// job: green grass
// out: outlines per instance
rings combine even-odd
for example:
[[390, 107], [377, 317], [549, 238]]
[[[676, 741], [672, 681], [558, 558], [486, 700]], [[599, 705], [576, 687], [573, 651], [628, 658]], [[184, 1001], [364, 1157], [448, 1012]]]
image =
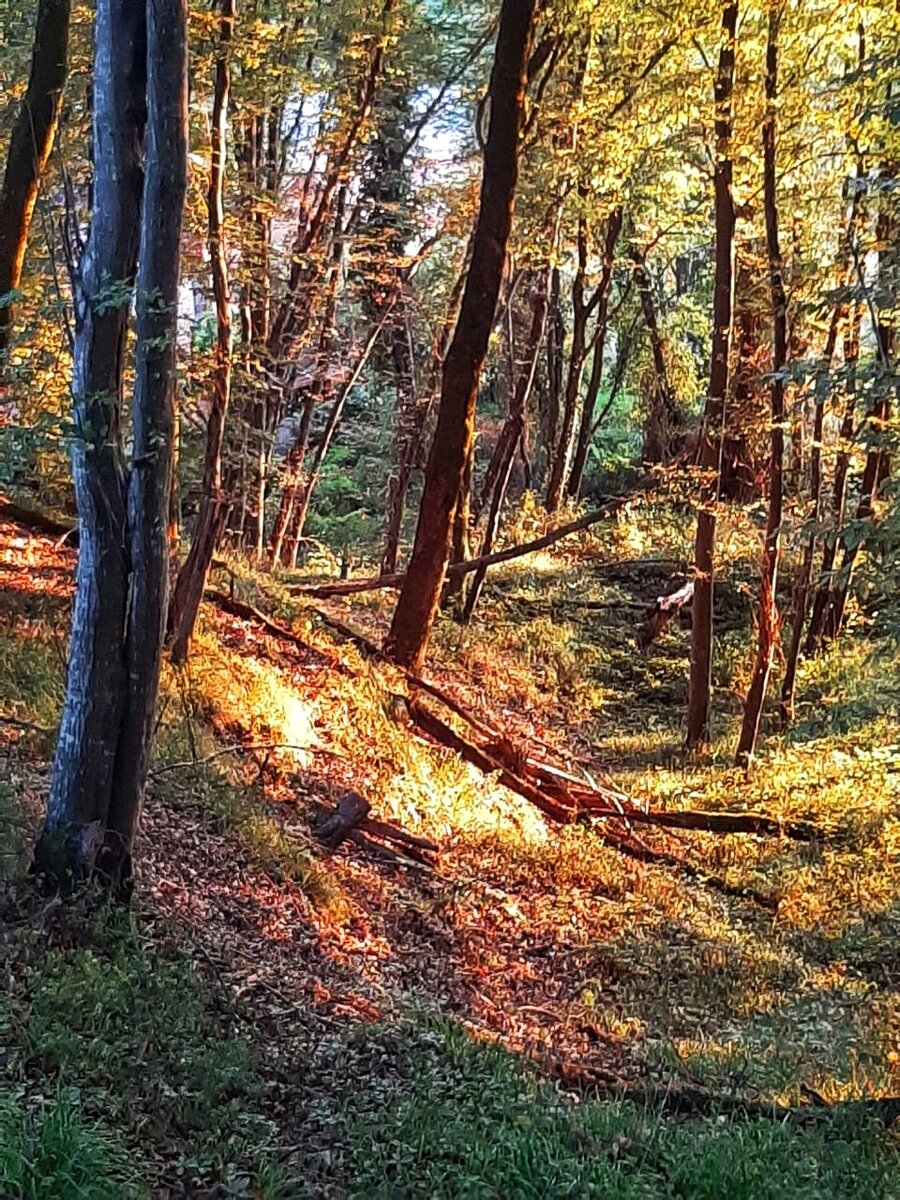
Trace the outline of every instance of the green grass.
[[[56, 1179], [54, 1161], [66, 1162], [66, 1146], [82, 1146], [98, 1156], [113, 1141], [126, 1149], [137, 1177], [148, 1184], [162, 1158], [188, 1187], [191, 1179], [249, 1187], [269, 1158], [276, 1133], [263, 1104], [264, 1085], [255, 1054], [217, 990], [201, 976], [184, 953], [159, 941], [151, 944], [121, 912], [89, 917], [62, 909], [55, 916], [49, 942], [20, 932], [15, 952], [20, 962], [1, 1029], [12, 1036], [6, 1077], [30, 1098], [40, 1098], [49, 1113], [38, 1126], [23, 1105], [7, 1107], [4, 1118], [11, 1132], [3, 1143], [11, 1147], [3, 1166], [9, 1175], [28, 1159], [36, 1181]], [[114, 1188], [84, 1192], [87, 1197], [124, 1194]], [[51, 1191], [22, 1191], [27, 1196], [79, 1194]], [[117, 1162], [110, 1158], [111, 1167], [91, 1173], [101, 1182]], [[77, 1095], [77, 1109], [55, 1097]]]
[[0, 1194], [13, 1200], [112, 1200], [140, 1194], [132, 1167], [122, 1147], [109, 1131], [98, 1125], [85, 1122], [77, 1098], [62, 1091], [34, 1112], [8, 1098], [0, 1103]]
[[451, 1200], [539, 1200], [595, 1197], [604, 1200], [655, 1200], [666, 1196], [688, 1200], [889, 1200], [900, 1195], [900, 1158], [883, 1128], [858, 1116], [835, 1116], [799, 1127], [775, 1118], [708, 1117], [686, 1120], [625, 1102], [578, 1102], [545, 1083], [502, 1049], [475, 1043], [461, 1028], [443, 1024], [399, 1040], [397, 1028], [368, 1035], [354, 1048], [364, 1063], [380, 1061], [388, 1077], [381, 1082], [364, 1068], [344, 1112], [347, 1146], [347, 1193], [360, 1198]]

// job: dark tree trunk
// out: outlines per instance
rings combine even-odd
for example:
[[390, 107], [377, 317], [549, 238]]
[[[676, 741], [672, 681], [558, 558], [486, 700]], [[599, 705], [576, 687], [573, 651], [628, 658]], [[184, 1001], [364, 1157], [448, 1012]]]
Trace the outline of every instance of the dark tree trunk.
[[809, 459], [811, 514], [811, 528], [807, 537], [799, 577], [794, 590], [791, 635], [782, 685], [780, 711], [782, 723], [786, 725], [793, 719], [795, 686], [805, 623], [809, 604], [809, 597], [819, 529], [822, 519], [823, 498], [822, 479], [822, 446], [825, 424], [825, 403], [830, 390], [829, 381], [841, 323], [848, 317], [848, 304], [842, 301], [834, 307], [815, 389], [813, 433]]
[[585, 298], [585, 278], [587, 267], [587, 222], [583, 218], [579, 221], [578, 242], [578, 262], [572, 288], [573, 327], [561, 421], [557, 442], [550, 447], [551, 456], [545, 508], [550, 515], [557, 511], [561, 502], [564, 482], [570, 453], [587, 346], [587, 327], [591, 308]]
[[719, 469], [728, 382], [733, 310], [735, 210], [732, 192], [733, 168], [732, 158], [733, 100], [736, 31], [738, 12], [737, 0], [731, 0], [723, 10], [721, 46], [715, 86], [716, 146], [714, 177], [715, 207], [715, 259], [712, 349], [709, 388], [699, 449], [699, 465], [705, 476], [701, 489], [694, 553], [694, 589], [686, 745], [692, 749], [708, 741], [712, 662], [714, 566]]
[[668, 376], [665, 342], [661, 332], [651, 282], [643, 252], [635, 246], [632, 250], [633, 275], [650, 344], [653, 367], [653, 383], [646, 419], [643, 454], [645, 462], [652, 464], [669, 462], [672, 444], [681, 424], [680, 417]]
[[491, 85], [490, 125], [485, 150], [481, 199], [471, 261], [457, 327], [445, 362], [437, 426], [426, 474], [413, 553], [388, 636], [387, 649], [401, 665], [420, 670], [438, 605], [449, 555], [454, 519], [472, 446], [477, 389], [494, 318], [511, 226], [518, 167], [518, 138], [523, 116], [528, 55], [535, 5], [534, 0], [503, 0]]
[[621, 207], [617, 207], [610, 215], [607, 223], [601, 280], [598, 286], [599, 301], [598, 305], [590, 377], [583, 405], [575, 452], [566, 490], [570, 498], [577, 499], [580, 494], [588, 455], [594, 431], [594, 420], [596, 404], [600, 388], [609, 312], [609, 295], [615, 258], [616, 245], [622, 229], [623, 212]]
[[[501, 514], [508, 487], [516, 451], [525, 430], [527, 402], [535, 377], [547, 313], [549, 279], [545, 285], [534, 291], [531, 328], [529, 332], [527, 357], [518, 373], [507, 419], [503, 426], [492, 466], [495, 466], [486, 529], [478, 557], [490, 556], [499, 528]], [[462, 614], [462, 622], [468, 625], [475, 611], [487, 573], [487, 567], [481, 567], [473, 575]]]
[[37, 12], [29, 83], [12, 130], [0, 199], [0, 366], [8, 351], [14, 314], [13, 296], [20, 284], [29, 228], [41, 181], [52, 148], [66, 81], [71, 0], [39, 0]]
[[841, 529], [845, 520], [851, 447], [854, 434], [857, 393], [857, 369], [860, 346], [861, 305], [856, 301], [851, 307], [843, 342], [846, 391], [832, 486], [832, 529], [824, 540], [820, 573], [812, 608], [805, 646], [806, 655], [813, 655], [819, 646], [825, 620], [835, 589], [833, 573]]
[[561, 282], [559, 266], [553, 266], [551, 273], [549, 308], [546, 344], [547, 370], [547, 386], [542, 424], [547, 458], [547, 479], [549, 484], [549, 475], [557, 441], [560, 417], [563, 382], [565, 327], [561, 306]]
[[744, 709], [742, 724], [736, 755], [737, 765], [748, 764], [756, 748], [762, 712], [778, 638], [779, 621], [776, 597], [783, 504], [785, 394], [784, 371], [787, 361], [787, 302], [783, 274], [784, 269], [780, 246], [777, 192], [776, 139], [778, 84], [778, 39], [782, 8], [774, 5], [769, 9], [765, 79], [766, 111], [762, 134], [766, 238], [773, 316], [773, 368], [770, 386], [771, 412], [769, 499], [763, 554], [758, 621], [758, 642], [756, 658]]
[[[44, 829], [35, 852], [35, 868], [61, 887], [87, 879], [96, 869], [109, 887], [124, 898], [130, 891], [132, 846], [140, 815], [164, 627], [168, 559], [167, 512], [171, 468], [177, 288], [182, 211], [186, 184], [186, 8], [184, 0], [152, 0], [145, 8], [128, 0], [99, 0], [95, 24], [94, 109], [94, 206], [76, 299], [75, 420], [81, 434], [72, 453], [81, 535], [67, 685]], [[140, 233], [132, 468], [127, 476], [120, 431], [125, 339]], [[145, 127], [147, 134], [146, 179], [143, 175]]]
[[225, 502], [222, 487], [222, 452], [231, 391], [232, 365], [232, 331], [227, 257], [224, 239], [224, 192], [226, 140], [231, 79], [229, 53], [235, 18], [235, 0], [221, 0], [221, 13], [216, 65], [212, 125], [210, 174], [207, 195], [208, 224], [207, 243], [210, 256], [217, 326], [216, 361], [210, 409], [207, 425], [200, 510], [189, 553], [178, 575], [173, 594], [169, 622], [172, 638], [172, 659], [179, 664], [186, 660], [213, 556], [224, 526]]

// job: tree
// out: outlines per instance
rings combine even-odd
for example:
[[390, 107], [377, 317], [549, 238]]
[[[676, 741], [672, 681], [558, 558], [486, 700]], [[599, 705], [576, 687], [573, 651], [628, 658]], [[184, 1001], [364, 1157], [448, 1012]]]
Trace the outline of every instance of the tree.
[[229, 49], [233, 35], [236, 12], [235, 0], [221, 0], [219, 38], [216, 56], [215, 83], [212, 115], [210, 173], [207, 194], [208, 227], [207, 240], [212, 273], [216, 320], [216, 360], [206, 435], [200, 512], [187, 558], [177, 577], [169, 616], [173, 662], [185, 662], [213, 556], [224, 525], [226, 502], [222, 486], [222, 455], [231, 390], [233, 354], [230, 288], [224, 231], [224, 197], [226, 142], [231, 76]]
[[748, 763], [755, 750], [761, 716], [778, 637], [779, 622], [776, 598], [784, 493], [783, 473], [784, 467], [785, 375], [788, 351], [787, 298], [784, 283], [784, 268], [780, 244], [777, 190], [776, 137], [778, 90], [778, 40], [782, 9], [780, 0], [772, 0], [769, 10], [765, 77], [766, 113], [762, 132], [764, 201], [767, 249], [773, 320], [773, 356], [770, 388], [771, 412], [769, 480], [769, 496], [759, 600], [757, 654], [746, 700], [736, 757], [739, 765]]
[[712, 350], [709, 389], [704, 414], [699, 453], [699, 467], [706, 477], [700, 499], [694, 550], [694, 595], [692, 607], [692, 626], [686, 746], [693, 749], [709, 740], [709, 715], [712, 667], [714, 560], [721, 446], [728, 386], [733, 313], [735, 208], [732, 192], [733, 174], [732, 149], [735, 54], [738, 4], [733, 0], [722, 11], [722, 37], [715, 83], [715, 127], [716, 141], [714, 175], [715, 215], [715, 265]]
[[[168, 573], [167, 519], [172, 458], [175, 369], [175, 322], [187, 156], [186, 0], [98, 0], [95, 29], [92, 221], [77, 279], [73, 471], [79, 511], [79, 555], [66, 691], [55, 756], [46, 819], [35, 852], [35, 868], [61, 887], [99, 876], [115, 894], [127, 899], [132, 885], [132, 850], [139, 821], [151, 739], [165, 621]], [[136, 312], [131, 462], [126, 461], [122, 431], [128, 316], [133, 296]]]
[[40, 0], [37, 12], [29, 83], [12, 131], [0, 197], [0, 362], [8, 351], [14, 312], [13, 296], [20, 284], [30, 224], [44, 171], [52, 149], [68, 70], [68, 48], [71, 0]]
[[529, 48], [535, 9], [534, 0], [503, 0], [490, 87], [490, 124], [485, 147], [481, 197], [469, 270], [455, 332], [444, 363], [441, 396], [436, 429], [428, 463], [412, 555], [388, 636], [386, 649], [400, 663], [417, 671], [422, 666], [448, 563], [453, 524], [472, 447], [477, 387], [493, 323], [510, 233], [518, 169], [518, 139], [523, 117]]

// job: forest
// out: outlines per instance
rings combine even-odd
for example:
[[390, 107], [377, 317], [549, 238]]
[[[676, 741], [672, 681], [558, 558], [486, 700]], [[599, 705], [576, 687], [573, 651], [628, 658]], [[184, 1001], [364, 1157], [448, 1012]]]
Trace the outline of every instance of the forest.
[[900, 8], [895, 0], [369, 0], [0, 0], [0, 1196], [14, 1200], [295, 1200], [900, 1200], [900, 190]]

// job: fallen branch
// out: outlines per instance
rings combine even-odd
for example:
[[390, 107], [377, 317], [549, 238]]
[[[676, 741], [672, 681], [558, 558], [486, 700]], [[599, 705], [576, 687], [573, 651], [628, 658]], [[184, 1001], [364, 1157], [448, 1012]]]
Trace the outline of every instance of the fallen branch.
[[694, 583], [692, 579], [673, 593], [657, 598], [647, 612], [644, 622], [639, 626], [636, 636], [638, 647], [643, 651], [659, 637], [671, 620], [692, 604], [694, 592]]
[[798, 821], [783, 821], [757, 813], [728, 813], [697, 811], [666, 811], [630, 809], [624, 814], [616, 809], [602, 810], [588, 805], [584, 807], [593, 819], [626, 819], [632, 822], [652, 825], [657, 827], [725, 834], [748, 834], [760, 836], [785, 836], [797, 841], [820, 842], [828, 840], [828, 834], [813, 823]]
[[502, 760], [491, 753], [496, 747], [480, 747], [470, 743], [417, 700], [411, 700], [408, 705], [411, 718], [418, 727], [434, 740], [457, 753], [465, 760], [487, 774], [497, 774], [501, 784], [528, 800], [547, 816], [560, 823], [571, 823], [578, 815], [578, 807], [565, 807], [528, 780], [521, 777], [508, 768]]
[[42, 533], [63, 540], [77, 536], [77, 525], [60, 521], [35, 510], [20, 505], [14, 502], [0, 498], [0, 519], [5, 519], [38, 533]]
[[[635, 494], [610, 501], [596, 509], [591, 510], [580, 518], [529, 542], [510, 546], [492, 553], [451, 565], [447, 569], [447, 578], [455, 578], [545, 549], [567, 536], [586, 529], [617, 512], [635, 499]], [[405, 572], [354, 580], [338, 581], [332, 583], [293, 585], [290, 589], [293, 593], [318, 598], [355, 594], [369, 591], [400, 588], [405, 579]], [[652, 481], [647, 481], [639, 492], [647, 489]]]

